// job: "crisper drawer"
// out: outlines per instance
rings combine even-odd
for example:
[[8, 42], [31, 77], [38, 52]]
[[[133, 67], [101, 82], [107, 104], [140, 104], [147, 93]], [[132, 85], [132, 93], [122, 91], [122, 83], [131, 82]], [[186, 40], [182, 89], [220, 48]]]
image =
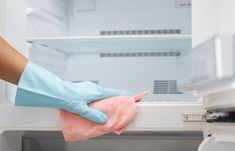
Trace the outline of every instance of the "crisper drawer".
[[196, 47], [190, 52], [185, 53], [185, 54], [178, 58], [177, 63], [177, 76], [179, 85], [182, 89], [189, 90], [195, 90], [202, 94], [207, 94], [215, 91], [229, 86], [234, 78], [235, 72], [235, 50], [234, 46], [235, 42], [234, 35], [218, 35], [208, 40]]

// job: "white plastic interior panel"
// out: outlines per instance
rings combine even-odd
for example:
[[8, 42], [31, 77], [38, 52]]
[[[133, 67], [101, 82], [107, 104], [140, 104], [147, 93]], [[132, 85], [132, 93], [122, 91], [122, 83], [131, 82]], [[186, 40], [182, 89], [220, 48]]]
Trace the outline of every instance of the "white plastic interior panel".
[[107, 35], [118, 34], [126, 35], [147, 34], [162, 34], [191, 35], [191, 0], [186, 0], [183, 7], [180, 1], [176, 0], [147, 0], [149, 1], [141, 0], [136, 1], [134, 0], [128, 1], [128, 3], [124, 0], [117, 1], [113, 0], [106, 1], [102, 0], [43, 0], [39, 2], [36, 0], [27, 0], [26, 12], [27, 18], [27, 37], [52, 37], [56, 36], [61, 37], [67, 36], [71, 37], [84, 36], [95, 36], [104, 35], [101, 33], [107, 32]]
[[0, 0], [0, 36], [1, 36], [5, 35], [6, 29], [6, 22], [5, 24], [6, 20], [6, 0]]
[[42, 45], [54, 49], [61, 51], [67, 54], [71, 53], [82, 52], [91, 52], [114, 51], [154, 51], [158, 50], [165, 51], [163, 50], [174, 51], [183, 51], [191, 49], [191, 36], [173, 35], [168, 35], [166, 36], [116, 36], [106, 37], [102, 36], [92, 37], [68, 37], [36, 38], [28, 38], [28, 42], [35, 44]]
[[68, 30], [68, 1], [64, 0], [39, 0], [41, 1], [35, 0], [27, 0], [27, 5], [25, 9], [27, 10], [25, 10], [27, 17], [27, 36], [30, 37], [39, 37], [58, 36], [67, 36]]
[[31, 46], [29, 49], [29, 54], [30, 60], [48, 70], [54, 73], [62, 78], [64, 77], [64, 71], [66, 70], [68, 57], [63, 53], [56, 51], [53, 50], [45, 47], [39, 46], [36, 47], [32, 45]]
[[[5, 34], [6, 30], [5, 28], [6, 24], [5, 25], [6, 17], [6, 0], [0, 0], [0, 35], [2, 38]], [[5, 97], [6, 93], [5, 88], [6, 90], [6, 83], [4, 81], [0, 80], [0, 104], [3, 104], [5, 101]]]
[[129, 0], [128, 2], [125, 0], [118, 0], [120, 1], [112, 0], [107, 1], [103, 0], [89, 0], [85, 2], [85, 0], [73, 0], [71, 6], [72, 14], [72, 18], [70, 22], [70, 36], [96, 36], [100, 35], [100, 31], [124, 31], [143, 30], [174, 29], [178, 29], [182, 32], [180, 33], [186, 35], [191, 35], [191, 1], [187, 0], [186, 3], [187, 7], [178, 7], [178, 0], [147, 0], [149, 1], [141, 0]]
[[219, 34], [226, 34], [230, 33], [230, 34], [235, 32], [235, 8], [234, 10], [235, 1], [233, 0], [225, 0], [227, 1], [221, 0], [194, 0], [192, 3], [192, 23], [193, 47], [197, 46], [198, 45], [212, 37]]
[[221, 20], [220, 24], [221, 28], [221, 33], [225, 34], [234, 33], [235, 33], [235, 8], [234, 10], [235, 1], [233, 0], [228, 0], [226, 1], [220, 0], [220, 4], [221, 14], [220, 13]]
[[207, 40], [213, 36], [219, 34], [220, 26], [219, 27], [220, 17], [220, 10], [219, 12], [220, 3], [224, 0], [193, 0], [192, 5], [192, 30], [193, 40], [192, 42], [194, 47], [198, 45]]
[[73, 12], [77, 12], [90, 11], [95, 11], [96, 7], [96, 5], [97, 1], [95, 0], [74, 0], [73, 3]]

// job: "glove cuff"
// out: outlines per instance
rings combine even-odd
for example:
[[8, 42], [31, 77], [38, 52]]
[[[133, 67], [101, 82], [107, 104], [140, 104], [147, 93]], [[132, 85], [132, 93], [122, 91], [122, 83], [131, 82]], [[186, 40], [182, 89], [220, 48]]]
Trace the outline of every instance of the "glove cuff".
[[62, 103], [64, 102], [59, 100], [63, 100], [63, 97], [58, 96], [58, 92], [57, 88], [63, 83], [62, 79], [50, 72], [42, 68], [31, 62], [28, 62], [26, 65], [24, 70], [20, 78], [19, 83], [17, 89], [15, 101], [15, 105], [20, 106], [27, 106], [48, 107], [56, 107], [56, 108], [60, 107]]

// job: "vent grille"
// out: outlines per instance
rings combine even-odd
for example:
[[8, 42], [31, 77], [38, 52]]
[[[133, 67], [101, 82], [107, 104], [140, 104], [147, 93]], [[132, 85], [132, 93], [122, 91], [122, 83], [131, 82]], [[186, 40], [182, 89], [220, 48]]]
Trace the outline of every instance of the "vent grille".
[[116, 52], [114, 53], [100, 53], [100, 57], [173, 57], [180, 56], [181, 54], [181, 52]]
[[160, 29], [154, 30], [150, 29], [152, 30], [114, 30], [100, 31], [100, 35], [106, 36], [115, 35], [158, 35], [162, 34], [160, 35], [175, 34], [181, 34], [181, 29]]
[[182, 92], [179, 92], [177, 86], [177, 81], [175, 80], [155, 80], [154, 83], [154, 88], [153, 93], [156, 94], [182, 94]]

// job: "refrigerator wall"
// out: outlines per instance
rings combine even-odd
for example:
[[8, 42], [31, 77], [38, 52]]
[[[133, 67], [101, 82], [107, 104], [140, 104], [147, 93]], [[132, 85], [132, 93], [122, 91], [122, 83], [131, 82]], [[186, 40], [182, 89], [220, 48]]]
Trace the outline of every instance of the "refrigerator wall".
[[[25, 27], [26, 23], [25, 11], [26, 1], [18, 2], [14, 1], [2, 0], [0, 1], [2, 5], [0, 7], [4, 8], [0, 10], [3, 12], [0, 16], [1, 18], [2, 24], [0, 24], [0, 26], [4, 27], [1, 29], [0, 29], [4, 36], [3, 37], [15, 48], [21, 53], [27, 56], [27, 50], [26, 48], [27, 44], [25, 43], [26, 37], [26, 31], [25, 33], [26, 25]], [[14, 100], [16, 88], [14, 85], [7, 83], [5, 96], [6, 96], [8, 100]], [[23, 13], [18, 13], [21, 12]], [[17, 29], [16, 27], [17, 25]]]
[[6, 20], [6, 4], [5, 0], [0, 0], [0, 35], [3, 36], [5, 32], [6, 28], [5, 30], [6, 26], [5, 22]]
[[[6, 28], [5, 26], [7, 25], [5, 23], [6, 19], [6, 4], [4, 0], [0, 0], [0, 36], [4, 36]], [[4, 83], [1, 79], [0, 82], [0, 103], [1, 103], [5, 102], [2, 100], [5, 100], [5, 88], [6, 86], [5, 81]]]
[[219, 0], [196, 0], [192, 2], [192, 27], [193, 43], [193, 47], [194, 47], [216, 35], [221, 34], [226, 34], [230, 33], [230, 34], [235, 32], [235, 19], [234, 21], [235, 15], [234, 8], [235, 2], [232, 0], [225, 0], [227, 1]]
[[108, 1], [100, 0], [93, 0], [89, 1], [83, 0], [71, 0], [72, 7], [70, 7], [71, 11], [71, 18], [70, 35], [73, 36], [79, 35], [83, 36], [100, 35], [113, 35], [123, 34], [123, 32], [127, 34], [131, 34], [135, 33], [135, 31], [139, 34], [151, 34], [151, 30], [177, 30], [182, 34], [191, 34], [191, 2], [192, 1], [188, 0], [184, 2], [186, 6], [180, 6], [180, 1], [176, 0], [150, 0], [146, 1], [142, 0], [130, 0], [127, 2], [124, 0], [117, 1], [113, 0]]
[[68, 27], [70, 18], [69, 13], [70, 10], [69, 7], [70, 0], [43, 0], [39, 1], [35, 0], [25, 0], [26, 3], [25, 8], [26, 13], [24, 14], [27, 18], [26, 24], [27, 30], [26, 28], [25, 33], [27, 33], [27, 37], [51, 37], [55, 36], [59, 37], [68, 36]]

